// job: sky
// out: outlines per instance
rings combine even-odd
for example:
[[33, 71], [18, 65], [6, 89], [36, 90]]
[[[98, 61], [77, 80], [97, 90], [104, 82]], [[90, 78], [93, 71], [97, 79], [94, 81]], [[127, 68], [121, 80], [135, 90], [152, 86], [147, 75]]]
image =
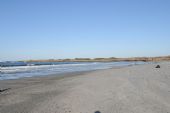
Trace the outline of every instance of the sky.
[[170, 0], [0, 0], [0, 61], [13, 60], [42, 59], [78, 58], [110, 57], [125, 57], [148, 56], [159, 56], [170, 55]]

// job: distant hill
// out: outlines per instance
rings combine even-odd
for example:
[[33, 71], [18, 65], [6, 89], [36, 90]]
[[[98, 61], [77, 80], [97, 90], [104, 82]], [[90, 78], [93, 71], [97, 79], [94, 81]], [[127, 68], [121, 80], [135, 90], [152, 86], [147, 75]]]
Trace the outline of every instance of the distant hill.
[[24, 62], [104, 62], [119, 61], [140, 61], [149, 62], [153, 61], [151, 62], [164, 61], [170, 61], [170, 56], [161, 56], [157, 57], [139, 57], [123, 58], [117, 58], [113, 57], [107, 58], [93, 58], [95, 59], [87, 58], [83, 58], [67, 59], [55, 59], [39, 60], [27, 60]]

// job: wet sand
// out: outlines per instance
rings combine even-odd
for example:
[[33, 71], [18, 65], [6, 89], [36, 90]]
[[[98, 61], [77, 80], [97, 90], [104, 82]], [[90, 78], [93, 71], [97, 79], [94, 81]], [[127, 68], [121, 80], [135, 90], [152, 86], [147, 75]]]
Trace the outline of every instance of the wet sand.
[[27, 78], [15, 80], [10, 80], [0, 81], [0, 88], [8, 90], [0, 92], [0, 113], [95, 113], [96, 110], [102, 113], [170, 113], [170, 62], [165, 62], [160, 64], [161, 68], [155, 68], [156, 64], [149, 64], [132, 66], [114, 69], [101, 70], [89, 72], [79, 73], [72, 73], [72, 74], [59, 77], [52, 76], [44, 77], [37, 77]]

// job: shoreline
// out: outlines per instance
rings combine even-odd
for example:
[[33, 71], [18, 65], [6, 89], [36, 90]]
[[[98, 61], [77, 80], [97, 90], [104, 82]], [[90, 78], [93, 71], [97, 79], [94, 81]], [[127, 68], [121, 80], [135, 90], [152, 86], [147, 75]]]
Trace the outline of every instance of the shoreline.
[[[111, 68], [105, 69], [99, 69], [86, 71], [74, 72], [70, 72], [58, 74], [56, 74], [42, 75], [44, 76], [40, 75], [29, 77], [24, 77], [16, 79], [10, 79], [0, 80], [0, 84], [1, 88], [0, 86], [1, 89], [13, 88], [15, 88], [10, 85], [8, 85], [9, 83], [12, 84], [10, 83], [14, 84], [19, 83], [19, 85], [21, 81], [21, 83], [25, 82], [30, 81], [28, 82], [33, 81], [30, 83], [34, 84], [37, 81], [48, 80], [46, 81], [50, 80], [54, 80], [52, 79], [58, 80], [72, 77], [81, 76], [91, 73], [105, 70], [116, 69], [125, 68], [131, 66], [144, 65], [146, 64], [134, 64], [136, 65], [120, 66], [116, 66]], [[8, 87], [9, 86], [11, 87]]]
[[[112, 67], [110, 66], [107, 67], [107, 63], [105, 66], [106, 66], [105, 68], [103, 67], [100, 69], [96, 69], [92, 67], [92, 69], [88, 69], [86, 70], [80, 69], [78, 70], [74, 69], [74, 71], [70, 71], [70, 72], [65, 71], [58, 73], [59, 72], [54, 72], [50, 74], [50, 72], [46, 73], [47, 74], [39, 73], [37, 74], [36, 72], [31, 74], [27, 76], [23, 75], [26, 73], [21, 73], [20, 76], [16, 77], [14, 76], [16, 75], [12, 75], [15, 77], [13, 78], [5, 78], [5, 75], [3, 75], [3, 72], [2, 74], [2, 78], [4, 76], [4, 80], [3, 78], [0, 79], [0, 81], [9, 80], [13, 80], [25, 78], [38, 77], [54, 76], [59, 76], [73, 74], [84, 72], [88, 72], [100, 70], [112, 68], [117, 68], [129, 66], [134, 65], [138, 65], [139, 61], [138, 63], [130, 64], [124, 64], [114, 65], [114, 63]], [[88, 67], [82, 67], [86, 69]], [[30, 67], [33, 68], [38, 68], [36, 67]], [[139, 64], [139, 65], [143, 65], [141, 64], [143, 63]], [[49, 69], [45, 69], [43, 70], [47, 70]], [[47, 66], [52, 66], [50, 65], [49, 65]], [[59, 66], [57, 65], [56, 65], [54, 66]], [[17, 65], [16, 68], [18, 67]], [[126, 63], [125, 61], [124, 63]], [[132, 61], [131, 63], [133, 63]], [[145, 64], [144, 62], [143, 64]], [[74, 68], [73, 66], [72, 68]], [[8, 77], [8, 75], [6, 76]], [[97, 68], [97, 65], [96, 66]], [[1, 74], [0, 76], [1, 77]]]
[[0, 93], [0, 111], [3, 113], [12, 113], [10, 112], [19, 113], [23, 112], [26, 113], [81, 113], [94, 113], [95, 111], [99, 111], [102, 113], [126, 113], [145, 113], [166, 113], [170, 112], [170, 69], [170, 62], [163, 62], [158, 64], [162, 67], [158, 69], [154, 68], [157, 64], [148, 64], [128, 66], [119, 68], [114, 68], [94, 71], [77, 73], [72, 73], [72, 75], [65, 75], [58, 77], [54, 76], [36, 77], [27, 78], [15, 80], [10, 80], [0, 81], [0, 86], [5, 88], [12, 88]]

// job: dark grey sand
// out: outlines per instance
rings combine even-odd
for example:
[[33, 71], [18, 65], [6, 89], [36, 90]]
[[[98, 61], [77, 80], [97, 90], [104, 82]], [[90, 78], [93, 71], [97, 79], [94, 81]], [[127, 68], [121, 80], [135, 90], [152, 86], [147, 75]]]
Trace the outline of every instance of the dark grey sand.
[[161, 68], [155, 68], [155, 64], [140, 65], [127, 67], [116, 69], [112, 69], [102, 70], [91, 72], [85, 73], [73, 74], [69, 77], [56, 77], [52, 76], [44, 77], [36, 77], [16, 80], [12, 80], [0, 81], [0, 88], [12, 88], [7, 90], [0, 93], [0, 113], [94, 113], [95, 111], [99, 111], [102, 113], [170, 113], [170, 63], [166, 62], [160, 64]]

